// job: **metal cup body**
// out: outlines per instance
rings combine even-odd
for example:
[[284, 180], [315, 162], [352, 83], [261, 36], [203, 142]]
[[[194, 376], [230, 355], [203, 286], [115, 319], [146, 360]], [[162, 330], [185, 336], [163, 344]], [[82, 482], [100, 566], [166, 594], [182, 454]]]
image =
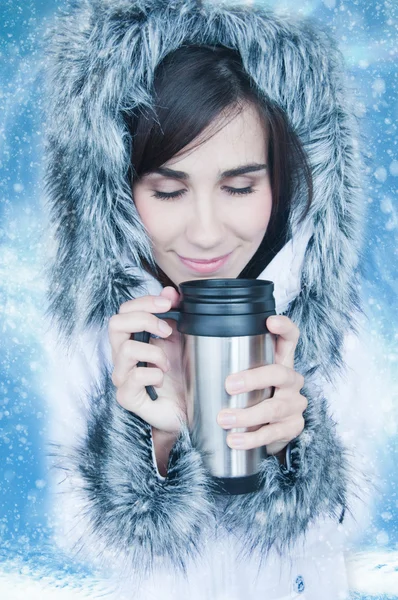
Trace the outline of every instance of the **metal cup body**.
[[195, 438], [197, 447], [201, 449], [206, 465], [212, 475], [221, 478], [230, 478], [254, 475], [258, 473], [261, 460], [266, 456], [265, 447], [246, 450], [230, 448], [226, 442], [227, 434], [233, 432], [244, 432], [250, 430], [246, 428], [235, 428], [224, 430], [217, 422], [217, 416], [220, 410], [250, 407], [273, 395], [273, 388], [268, 388], [230, 395], [225, 388], [225, 380], [231, 374], [273, 363], [275, 349], [273, 336], [269, 332], [257, 335], [226, 337], [212, 337], [182, 334], [182, 369], [184, 376], [185, 394], [189, 421], [192, 425], [192, 431]]

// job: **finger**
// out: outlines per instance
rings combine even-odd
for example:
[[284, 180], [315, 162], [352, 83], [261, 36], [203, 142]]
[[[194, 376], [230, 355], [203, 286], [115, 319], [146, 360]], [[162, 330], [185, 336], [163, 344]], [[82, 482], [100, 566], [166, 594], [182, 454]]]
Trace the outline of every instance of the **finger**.
[[143, 367], [135, 367], [130, 373], [128, 377], [122, 385], [117, 389], [116, 398], [121, 406], [141, 416], [142, 406], [147, 402], [151, 401], [144, 387], [150, 385], [158, 387], [162, 386], [164, 374], [161, 369], [157, 368]]
[[281, 364], [293, 368], [294, 366], [294, 356], [300, 334], [298, 327], [286, 316], [278, 315], [280, 316], [272, 316], [267, 319], [266, 324], [270, 332], [277, 335], [275, 350], [275, 363]]
[[145, 343], [131, 340], [126, 340], [122, 345], [114, 363], [114, 369], [112, 375], [112, 381], [116, 387], [120, 387], [126, 380], [131, 370], [136, 366], [138, 362], [144, 362], [152, 364], [166, 372], [170, 369], [170, 364], [166, 355], [160, 347]]
[[158, 388], [162, 387], [164, 374], [160, 369], [144, 367], [136, 367], [132, 371], [125, 383], [116, 391], [116, 399], [122, 407], [132, 412], [154, 427], [169, 432], [174, 432], [179, 430], [183, 417], [183, 413], [176, 408], [173, 400], [164, 398], [160, 399], [155, 402], [151, 400], [144, 386], [152, 385]]
[[217, 418], [217, 423], [225, 429], [247, 427], [261, 426], [290, 418], [296, 415], [301, 415], [307, 407], [308, 403], [306, 398], [297, 392], [292, 397], [291, 393], [284, 398], [279, 396], [264, 400], [253, 406], [241, 409], [227, 410], [223, 410], [218, 413]]
[[286, 388], [292, 388], [299, 391], [304, 385], [304, 378], [301, 374], [289, 367], [278, 364], [272, 364], [250, 369], [231, 375], [226, 378], [225, 386], [226, 390], [229, 394], [235, 394], [264, 389], [269, 387]]
[[[162, 289], [160, 296], [169, 299], [171, 303], [171, 309], [175, 309], [179, 307], [181, 299], [181, 295], [179, 293], [174, 287], [170, 286], [166, 286], [166, 287]], [[177, 321], [174, 319], [167, 320], [167, 314], [165, 314], [164, 318], [168, 323], [172, 327], [173, 333], [177, 333]], [[174, 336], [170, 336], [170, 341], [174, 341]]]
[[[171, 304], [170, 297], [163, 295], [146, 295], [129, 300], [121, 304], [119, 310], [119, 314], [133, 312], [137, 311], [154, 312], [164, 312], [170, 310]], [[164, 303], [164, 300], [168, 300], [167, 304]]]
[[160, 296], [169, 299], [171, 302], [171, 308], [177, 308], [179, 305], [181, 300], [181, 296], [177, 290], [171, 286], [167, 286], [161, 290]]
[[[110, 318], [108, 326], [108, 334], [112, 349], [112, 358], [115, 363], [115, 358], [119, 352], [121, 346], [125, 341], [130, 339], [132, 333], [146, 331], [166, 339], [173, 331], [166, 321], [155, 316], [148, 312], [135, 311], [114, 315]], [[164, 331], [162, 328], [164, 323]]]
[[226, 440], [228, 445], [232, 448], [247, 449], [257, 448], [271, 444], [280, 443], [284, 446], [300, 434], [304, 428], [305, 423], [302, 416], [298, 416], [281, 422], [265, 425], [255, 431], [236, 434], [232, 433], [228, 435]]

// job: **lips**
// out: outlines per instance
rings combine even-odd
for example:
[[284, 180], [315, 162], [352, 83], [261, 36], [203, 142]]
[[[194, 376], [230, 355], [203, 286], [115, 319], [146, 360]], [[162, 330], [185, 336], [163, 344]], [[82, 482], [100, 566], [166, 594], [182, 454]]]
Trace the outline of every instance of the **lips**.
[[226, 264], [229, 258], [232, 253], [213, 259], [208, 260], [192, 259], [187, 259], [180, 256], [179, 257], [182, 263], [187, 266], [193, 271], [197, 273], [206, 273], [204, 274], [212, 273], [217, 271]]
[[204, 264], [209, 264], [223, 259], [228, 256], [231, 253], [224, 255], [210, 259], [207, 260], [203, 259], [193, 259], [185, 257], [179, 256], [181, 259], [190, 262]]

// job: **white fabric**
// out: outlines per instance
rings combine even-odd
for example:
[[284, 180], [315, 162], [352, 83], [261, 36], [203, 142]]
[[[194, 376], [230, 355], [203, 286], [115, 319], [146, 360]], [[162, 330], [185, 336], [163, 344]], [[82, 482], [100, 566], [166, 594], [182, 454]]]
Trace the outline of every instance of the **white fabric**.
[[[348, 591], [341, 532], [329, 523], [313, 531], [322, 529], [322, 533], [317, 533], [313, 544], [307, 545], [305, 553], [297, 553], [293, 561], [281, 560], [273, 552], [268, 558], [264, 567], [257, 572], [254, 560], [247, 564], [236, 558], [237, 551], [236, 542], [232, 536], [221, 536], [205, 545], [203, 560], [190, 569], [187, 581], [165, 569], [161, 571], [140, 590], [139, 598], [143, 600], [155, 599], [164, 600], [235, 600], [291, 600], [295, 599], [316, 600], [334, 600], [348, 598]], [[132, 600], [131, 589], [131, 582], [126, 581], [119, 591], [119, 599]], [[318, 540], [319, 535], [324, 539]]]
[[[158, 576], [147, 583], [137, 596], [132, 581], [122, 582], [114, 600], [132, 599], [148, 600], [152, 598], [180, 600], [225, 600], [284, 600], [298, 598], [308, 600], [334, 600], [348, 598], [348, 589], [344, 558], [344, 551], [367, 526], [371, 516], [372, 507], [370, 501], [367, 505], [353, 504], [358, 523], [347, 514], [342, 526], [329, 519], [321, 519], [310, 527], [307, 533], [305, 543], [298, 544], [290, 564], [286, 558], [280, 559], [272, 553], [256, 578], [256, 560], [244, 565], [236, 559], [236, 542], [231, 535], [227, 538], [222, 536], [209, 540], [202, 563], [192, 564], [187, 581], [168, 572], [159, 571]], [[51, 331], [46, 334], [46, 346], [51, 364], [51, 376], [47, 388], [51, 414], [50, 439], [70, 445], [74, 437], [84, 431], [85, 413], [88, 409], [85, 399], [104, 366], [112, 362], [107, 327], [101, 332], [92, 329], [82, 333], [71, 359], [67, 359], [56, 346]], [[319, 381], [328, 397], [331, 412], [337, 421], [337, 432], [353, 452], [353, 462], [360, 461], [376, 473], [377, 463], [373, 458], [374, 443], [369, 432], [375, 437], [381, 426], [381, 415], [377, 408], [376, 378], [368, 354], [364, 325], [361, 340], [351, 334], [345, 338], [344, 355], [349, 369], [332, 385]], [[305, 227], [283, 248], [259, 277], [274, 280], [277, 312], [283, 312], [300, 291], [300, 275], [305, 249], [312, 230]], [[53, 490], [59, 492], [52, 503], [52, 514], [57, 533], [57, 544], [69, 547], [85, 531], [79, 515], [79, 506], [73, 495], [73, 481], [58, 474], [54, 479]], [[147, 293], [159, 293], [162, 286], [149, 276]]]
[[308, 242], [312, 234], [313, 227], [311, 222], [305, 222], [299, 230], [291, 238], [267, 266], [257, 279], [274, 281], [274, 295], [276, 308], [276, 312], [280, 314], [286, 311], [291, 301], [295, 299], [299, 293], [301, 288], [300, 283], [302, 267], [304, 257]]

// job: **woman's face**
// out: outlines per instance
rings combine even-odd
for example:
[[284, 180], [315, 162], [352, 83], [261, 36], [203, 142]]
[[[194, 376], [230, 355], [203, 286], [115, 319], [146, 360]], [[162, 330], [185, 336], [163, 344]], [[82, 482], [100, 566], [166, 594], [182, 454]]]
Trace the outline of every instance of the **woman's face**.
[[[200, 146], [190, 152], [191, 145], [186, 147], [158, 170], [147, 174], [133, 185], [134, 202], [141, 219], [153, 243], [156, 263], [177, 286], [184, 281], [196, 279], [219, 278], [236, 278], [258, 249], [269, 223], [272, 205], [272, 198], [267, 160], [267, 141], [263, 126], [255, 109], [247, 105], [243, 111]], [[190, 263], [183, 259], [199, 261], [214, 261], [210, 264]], [[226, 255], [226, 259], [218, 261], [213, 260]], [[237, 169], [246, 171], [240, 174], [234, 173]]]

